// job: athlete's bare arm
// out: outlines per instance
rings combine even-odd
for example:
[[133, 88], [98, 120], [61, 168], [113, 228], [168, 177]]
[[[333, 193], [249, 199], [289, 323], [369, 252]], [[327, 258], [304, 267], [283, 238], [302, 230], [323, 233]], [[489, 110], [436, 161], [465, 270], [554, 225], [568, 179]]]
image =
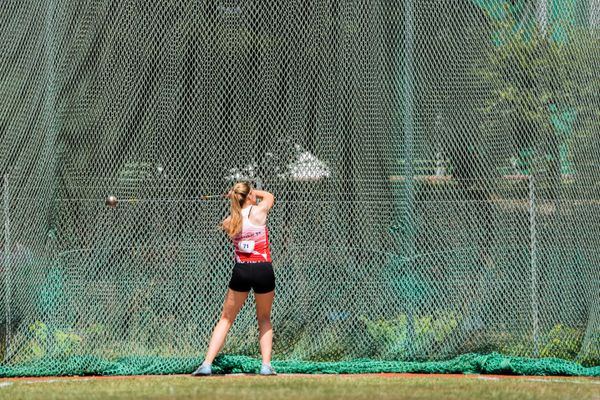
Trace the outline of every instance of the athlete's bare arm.
[[253, 193], [257, 198], [261, 200], [252, 210], [251, 218], [252, 222], [258, 225], [265, 225], [266, 223], [268, 213], [273, 206], [275, 200], [273, 194], [269, 193], [269, 192], [253, 189]]

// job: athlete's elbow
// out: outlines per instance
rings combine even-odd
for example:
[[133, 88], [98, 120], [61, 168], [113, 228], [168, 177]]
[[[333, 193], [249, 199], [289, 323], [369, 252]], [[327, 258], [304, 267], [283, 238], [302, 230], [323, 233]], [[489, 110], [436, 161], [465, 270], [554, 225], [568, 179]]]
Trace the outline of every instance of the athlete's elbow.
[[270, 200], [270, 202], [274, 202], [275, 201], [275, 197], [274, 197], [273, 193], [269, 192], [265, 192], [265, 196], [263, 197], [267, 200]]

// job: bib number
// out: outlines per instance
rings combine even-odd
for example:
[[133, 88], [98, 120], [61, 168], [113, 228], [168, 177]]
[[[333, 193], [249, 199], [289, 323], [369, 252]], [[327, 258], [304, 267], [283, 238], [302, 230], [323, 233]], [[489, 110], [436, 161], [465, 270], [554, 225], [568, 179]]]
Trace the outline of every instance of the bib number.
[[240, 241], [238, 245], [238, 249], [243, 253], [251, 253], [254, 251], [255, 243], [254, 241]]

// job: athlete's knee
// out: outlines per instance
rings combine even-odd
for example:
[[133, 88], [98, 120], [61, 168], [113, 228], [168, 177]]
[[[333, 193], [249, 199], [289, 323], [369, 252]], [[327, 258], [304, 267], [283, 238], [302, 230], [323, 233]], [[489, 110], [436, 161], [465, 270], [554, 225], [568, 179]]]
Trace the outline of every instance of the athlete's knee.
[[221, 316], [221, 321], [225, 322], [231, 325], [234, 321], [236, 317], [236, 314], [232, 312], [228, 311], [224, 311]]
[[271, 319], [270, 315], [257, 315], [257, 321], [259, 326], [267, 326], [271, 325]]

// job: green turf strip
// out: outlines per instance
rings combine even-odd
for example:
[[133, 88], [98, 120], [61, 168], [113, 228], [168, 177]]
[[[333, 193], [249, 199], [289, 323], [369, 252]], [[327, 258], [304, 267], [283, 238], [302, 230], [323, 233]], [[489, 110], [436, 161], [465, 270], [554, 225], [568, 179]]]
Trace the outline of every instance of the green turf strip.
[[495, 398], [504, 400], [517, 399], [597, 399], [600, 388], [600, 380], [587, 380], [583, 378], [519, 379], [484, 379], [480, 377], [458, 378], [423, 377], [411, 378], [386, 378], [369, 376], [269, 377], [252, 376], [215, 378], [157, 377], [106, 380], [91, 379], [87, 380], [65, 380], [0, 382], [0, 397], [14, 400], [25, 399], [31, 400], [72, 399], [84, 398], [88, 400], [103, 399], [178, 399], [199, 398], [224, 400], [233, 399], [291, 400], [298, 399], [374, 399], [430, 399], [434, 398], [455, 399], [482, 399]]

